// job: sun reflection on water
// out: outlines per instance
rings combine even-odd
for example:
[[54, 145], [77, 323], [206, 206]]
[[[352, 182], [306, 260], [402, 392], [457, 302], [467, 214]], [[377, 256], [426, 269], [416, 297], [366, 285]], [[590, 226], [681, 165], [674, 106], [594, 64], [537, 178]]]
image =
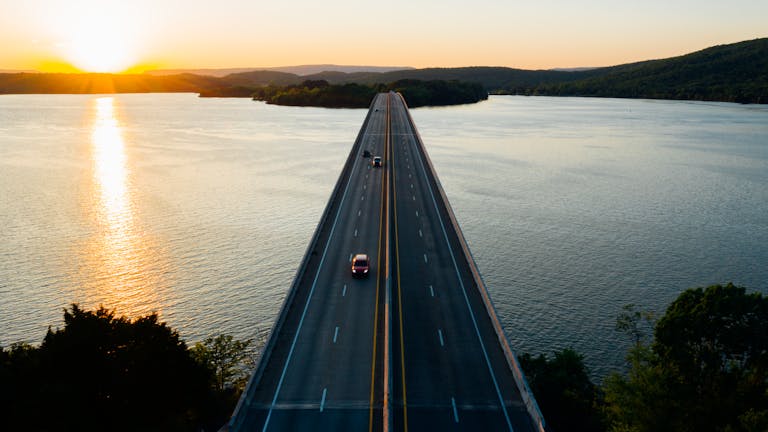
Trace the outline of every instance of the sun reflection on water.
[[121, 128], [115, 116], [114, 99], [110, 97], [95, 99], [96, 106], [95, 121], [91, 136], [93, 149], [94, 171], [94, 182], [99, 191], [104, 226], [110, 231], [112, 239], [122, 244], [126, 242], [132, 218], [132, 210], [129, 204], [127, 193], [127, 175], [125, 149]]
[[90, 151], [92, 167], [92, 174], [89, 184], [85, 211], [94, 229], [93, 233], [79, 248], [79, 282], [84, 290], [86, 306], [93, 307], [100, 305], [117, 310], [118, 314], [134, 317], [156, 311], [160, 313], [156, 290], [158, 268], [162, 268], [162, 261], [150, 236], [145, 233], [137, 219], [137, 206], [132, 188], [130, 162], [114, 97], [95, 98], [91, 118]]

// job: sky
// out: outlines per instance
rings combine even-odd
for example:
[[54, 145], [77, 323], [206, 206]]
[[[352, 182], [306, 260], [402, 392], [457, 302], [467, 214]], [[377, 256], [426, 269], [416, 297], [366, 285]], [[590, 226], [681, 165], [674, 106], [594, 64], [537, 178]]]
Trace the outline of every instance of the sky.
[[504, 66], [527, 69], [605, 66], [680, 55], [713, 46], [768, 36], [768, 0], [472, 0], [389, 0], [381, 3], [362, 0], [25, 0], [0, 0], [0, 70], [15, 70], [120, 72], [162, 68], [213, 68], [268, 67], [313, 64], [431, 67]]

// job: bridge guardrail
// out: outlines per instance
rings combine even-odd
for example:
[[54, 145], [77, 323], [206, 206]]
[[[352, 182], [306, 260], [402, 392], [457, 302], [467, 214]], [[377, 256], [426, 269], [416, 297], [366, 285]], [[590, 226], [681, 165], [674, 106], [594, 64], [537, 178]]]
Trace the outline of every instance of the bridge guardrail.
[[[492, 322], [498, 340], [505, 355], [506, 361], [512, 372], [522, 398], [528, 412], [540, 432], [547, 432], [546, 424], [536, 401], [519, 364], [517, 357], [511, 347], [499, 320], [494, 306], [491, 300], [484, 282], [477, 268], [471, 253], [443, 188], [437, 176], [436, 172], [411, 115], [409, 110], [406, 110], [408, 120], [415, 134], [417, 144], [427, 164], [428, 174], [435, 185], [450, 221], [458, 239], [470, 268], [475, 284], [480, 294], [487, 312]], [[407, 104], [402, 95], [398, 94], [407, 109]]]

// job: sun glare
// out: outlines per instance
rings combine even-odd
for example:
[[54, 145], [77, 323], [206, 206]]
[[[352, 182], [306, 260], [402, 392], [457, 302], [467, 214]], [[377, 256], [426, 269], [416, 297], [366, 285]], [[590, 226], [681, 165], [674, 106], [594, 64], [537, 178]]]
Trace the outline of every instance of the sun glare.
[[105, 23], [84, 23], [85, 25], [77, 29], [71, 39], [64, 45], [65, 51], [64, 56], [76, 67], [87, 72], [104, 72], [115, 73], [124, 71], [132, 66], [137, 60], [130, 33], [119, 27], [109, 26]]

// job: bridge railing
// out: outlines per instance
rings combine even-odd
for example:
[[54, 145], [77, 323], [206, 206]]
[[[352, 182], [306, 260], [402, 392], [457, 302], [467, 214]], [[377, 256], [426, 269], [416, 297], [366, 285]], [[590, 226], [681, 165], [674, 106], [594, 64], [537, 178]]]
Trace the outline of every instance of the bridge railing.
[[238, 418], [242, 409], [250, 403], [251, 394], [260, 381], [277, 342], [279, 334], [285, 322], [296, 295], [298, 288], [311, 261], [316, 256], [315, 251], [322, 236], [324, 228], [333, 208], [340, 203], [340, 196], [343, 192], [344, 180], [349, 177], [363, 140], [362, 139], [370, 119], [373, 105], [376, 101], [376, 96], [372, 101], [365, 119], [339, 177], [333, 189], [329, 200], [323, 212], [297, 271], [292, 284], [284, 300], [279, 313], [273, 325], [267, 342], [261, 350], [259, 361], [244, 390], [228, 423], [220, 431], [232, 431], [236, 430]]
[[[422, 155], [426, 161], [428, 174], [440, 196], [446, 212], [463, 251], [465, 258], [468, 263], [476, 286], [483, 301], [486, 310], [492, 322], [498, 340], [504, 353], [508, 365], [512, 372], [519, 391], [529, 414], [540, 432], [546, 432], [546, 424], [532, 392], [523, 373], [516, 355], [510, 345], [498, 318], [495, 308], [491, 300], [484, 282], [477, 268], [472, 255], [441, 184], [418, 131], [409, 110], [406, 109], [407, 117], [412, 129], [415, 133], [416, 141]], [[406, 108], [407, 104], [402, 95], [397, 93]]]

